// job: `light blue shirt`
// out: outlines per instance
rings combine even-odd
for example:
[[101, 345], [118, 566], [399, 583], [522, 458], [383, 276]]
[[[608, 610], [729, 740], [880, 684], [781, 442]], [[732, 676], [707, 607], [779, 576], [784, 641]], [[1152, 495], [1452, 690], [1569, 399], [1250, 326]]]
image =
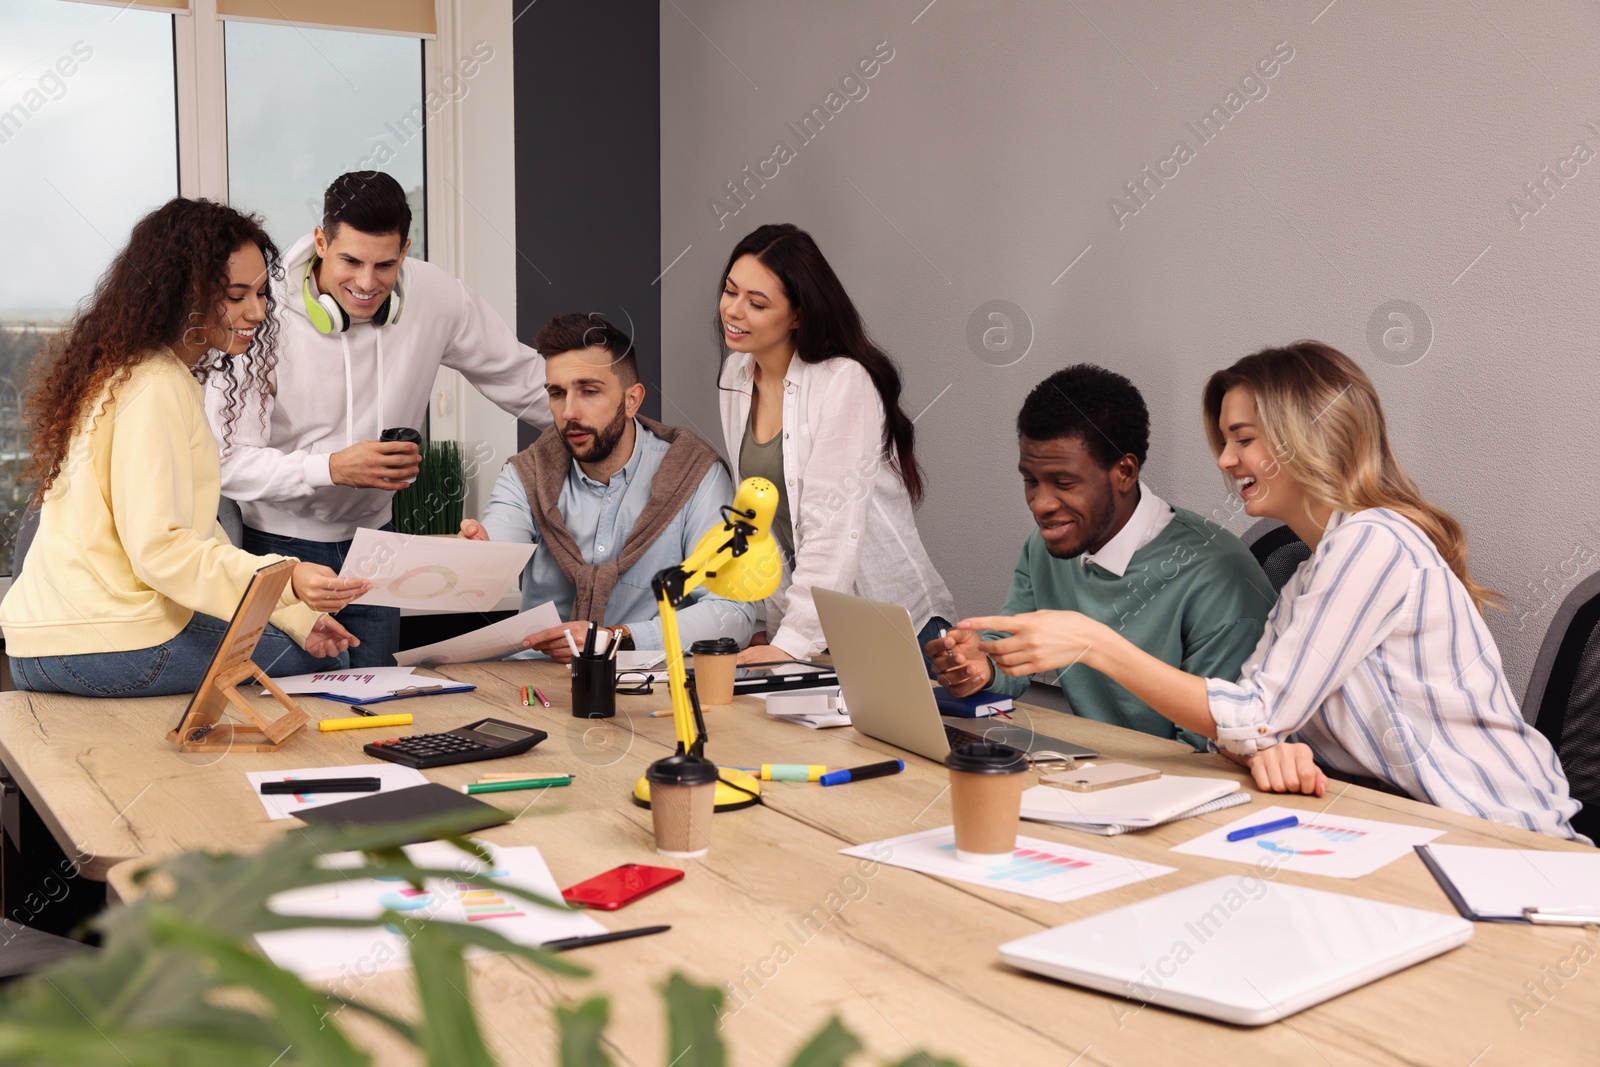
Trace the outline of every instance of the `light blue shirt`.
[[[671, 445], [635, 421], [635, 447], [627, 463], [604, 484], [591, 479], [572, 461], [557, 506], [586, 563], [602, 563], [618, 557], [650, 498], [652, 479]], [[722, 463], [713, 464], [687, 504], [633, 566], [621, 574], [607, 602], [604, 624], [629, 626], [637, 649], [663, 649], [658, 610], [650, 582], [656, 573], [687, 558], [707, 530], [722, 523], [721, 507], [733, 501], [733, 483]], [[700, 587], [676, 616], [684, 650], [697, 640], [732, 636], [743, 648], [753, 632], [757, 605], [725, 600]], [[509, 464], [502, 469], [481, 520], [491, 540], [542, 543], [522, 480]], [[535, 551], [522, 578], [522, 610], [552, 600], [564, 621], [570, 619], [576, 589], [548, 551]]]

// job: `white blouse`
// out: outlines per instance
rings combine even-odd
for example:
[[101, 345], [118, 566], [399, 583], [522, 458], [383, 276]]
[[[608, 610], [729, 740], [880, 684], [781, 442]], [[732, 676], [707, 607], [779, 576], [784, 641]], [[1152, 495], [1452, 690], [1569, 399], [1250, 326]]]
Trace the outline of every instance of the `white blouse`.
[[[918, 631], [935, 615], [953, 621], [957, 618], [952, 596], [931, 561], [918, 535], [912, 505], [905, 485], [883, 453], [885, 415], [880, 396], [865, 368], [850, 358], [835, 357], [814, 365], [793, 357], [783, 382], [783, 461], [785, 485], [796, 541], [795, 558], [786, 564], [783, 585], [766, 603], [767, 632], [773, 646], [802, 659], [826, 647], [810, 590], [825, 588], [905, 606]], [[720, 410], [727, 451], [736, 461], [752, 403], [754, 360], [748, 353], [730, 353], [720, 376]]]

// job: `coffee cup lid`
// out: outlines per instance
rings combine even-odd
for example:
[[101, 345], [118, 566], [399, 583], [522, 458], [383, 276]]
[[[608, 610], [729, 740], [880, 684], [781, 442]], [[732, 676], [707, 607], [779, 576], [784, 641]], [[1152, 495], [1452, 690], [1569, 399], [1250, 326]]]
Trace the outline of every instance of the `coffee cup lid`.
[[730, 637], [713, 638], [694, 641], [690, 647], [690, 655], [718, 655], [735, 654], [739, 652], [739, 646], [737, 641]]
[[1029, 766], [1026, 756], [1021, 750], [1006, 745], [982, 742], [972, 742], [954, 748], [944, 761], [948, 769], [965, 773], [994, 774], [1012, 774], [1027, 770]]
[[716, 764], [703, 758], [689, 755], [679, 754], [657, 760], [647, 768], [645, 778], [653, 784], [687, 786], [709, 784], [717, 781], [719, 776]]

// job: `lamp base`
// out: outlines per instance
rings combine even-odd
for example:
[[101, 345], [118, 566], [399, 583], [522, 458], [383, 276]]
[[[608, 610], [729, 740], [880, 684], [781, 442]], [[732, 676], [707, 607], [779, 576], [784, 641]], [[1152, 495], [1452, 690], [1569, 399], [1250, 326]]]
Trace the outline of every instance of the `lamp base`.
[[[759, 803], [761, 783], [754, 775], [738, 769], [719, 765], [719, 780], [716, 786], [714, 810], [719, 813], [744, 809]], [[650, 783], [642, 777], [636, 781], [632, 796], [635, 805], [648, 809], [650, 805]]]

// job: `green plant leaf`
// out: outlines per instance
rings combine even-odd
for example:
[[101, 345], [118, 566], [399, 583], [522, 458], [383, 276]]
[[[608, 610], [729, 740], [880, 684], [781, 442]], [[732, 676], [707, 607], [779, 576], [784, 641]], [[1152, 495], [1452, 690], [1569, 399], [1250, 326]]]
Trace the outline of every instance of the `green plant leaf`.
[[561, 1067], [612, 1067], [613, 1062], [603, 1048], [603, 1032], [609, 1021], [609, 1001], [603, 997], [594, 997], [585, 1001], [575, 1010], [559, 1004], [556, 1008], [556, 1017], [559, 1030], [559, 1053]]
[[667, 1003], [669, 1034], [666, 1060], [674, 1067], [725, 1067], [725, 1052], [718, 1030], [719, 1011], [725, 995], [718, 989], [696, 985], [676, 972], [669, 979], [662, 991]]
[[796, 1055], [789, 1067], [841, 1067], [849, 1057], [862, 1050], [863, 1046], [859, 1039], [844, 1026], [836, 1016], [829, 1019], [823, 1028]]
[[431, 1067], [495, 1067], [494, 1060], [484, 1043], [470, 995], [469, 981], [461, 942], [449, 936], [443, 928], [451, 924], [433, 922], [422, 925], [412, 936], [410, 950], [424, 1022], [418, 1028], [418, 1043]]

